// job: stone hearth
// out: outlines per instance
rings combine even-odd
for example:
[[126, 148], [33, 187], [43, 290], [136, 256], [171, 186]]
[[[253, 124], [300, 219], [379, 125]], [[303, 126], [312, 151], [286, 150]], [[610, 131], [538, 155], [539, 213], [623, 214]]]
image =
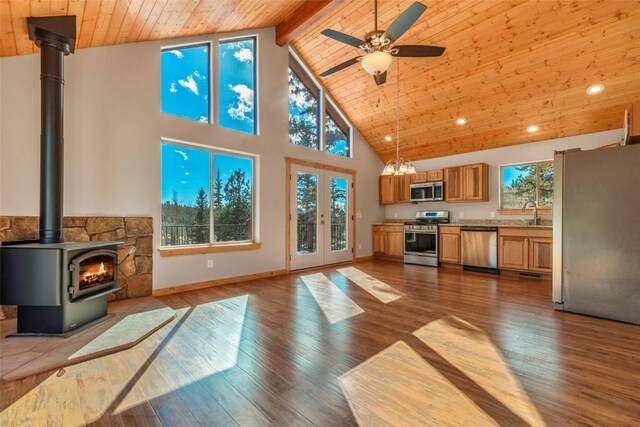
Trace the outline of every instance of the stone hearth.
[[[122, 288], [119, 292], [110, 295], [110, 300], [117, 300], [152, 295], [152, 269], [153, 225], [151, 217], [64, 217], [64, 235], [65, 241], [123, 241], [124, 245], [119, 248], [119, 262], [124, 258], [131, 247], [137, 246], [136, 253], [119, 266], [118, 279], [118, 285]], [[33, 216], [0, 216], [0, 242], [18, 240], [39, 239], [39, 217]], [[15, 306], [0, 306], [0, 319], [15, 317], [16, 312]]]

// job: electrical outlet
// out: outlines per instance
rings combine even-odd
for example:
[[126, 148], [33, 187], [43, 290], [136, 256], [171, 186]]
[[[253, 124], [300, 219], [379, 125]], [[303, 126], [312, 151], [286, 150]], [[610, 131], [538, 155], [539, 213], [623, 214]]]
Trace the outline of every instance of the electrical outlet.
[[490, 213], [490, 218], [495, 218], [495, 213], [496, 212], [492, 211]]
[[459, 214], [459, 218], [464, 218], [464, 212], [460, 212]]
[[399, 218], [398, 217], [398, 213], [397, 212], [393, 212], [395, 213], [393, 214], [395, 219]]
[[358, 243], [358, 250], [361, 250], [362, 248], [362, 244], [360, 243]]
[[208, 259], [207, 262], [207, 268], [213, 268], [213, 259]]
[[357, 212], [356, 214], [356, 218], [359, 219], [363, 218], [362, 217], [362, 212]]

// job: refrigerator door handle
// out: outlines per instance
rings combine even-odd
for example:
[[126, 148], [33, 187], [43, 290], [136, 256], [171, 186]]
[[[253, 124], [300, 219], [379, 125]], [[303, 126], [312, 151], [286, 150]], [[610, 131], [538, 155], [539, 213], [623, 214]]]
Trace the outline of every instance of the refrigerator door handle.
[[563, 197], [563, 180], [565, 152], [556, 152], [554, 155], [554, 191], [553, 214], [553, 241], [552, 248], [553, 254], [552, 277], [552, 298], [557, 308], [561, 309], [563, 301], [562, 283], [563, 279], [562, 247], [563, 209], [562, 203]]

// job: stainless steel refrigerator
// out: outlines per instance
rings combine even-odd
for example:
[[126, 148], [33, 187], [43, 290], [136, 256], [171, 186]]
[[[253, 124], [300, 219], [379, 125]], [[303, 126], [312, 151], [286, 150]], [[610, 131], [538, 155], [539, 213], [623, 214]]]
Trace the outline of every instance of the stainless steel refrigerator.
[[553, 299], [556, 309], [585, 314], [627, 322], [640, 324], [640, 144], [615, 148], [586, 151], [574, 150], [556, 153], [554, 158], [553, 259]]

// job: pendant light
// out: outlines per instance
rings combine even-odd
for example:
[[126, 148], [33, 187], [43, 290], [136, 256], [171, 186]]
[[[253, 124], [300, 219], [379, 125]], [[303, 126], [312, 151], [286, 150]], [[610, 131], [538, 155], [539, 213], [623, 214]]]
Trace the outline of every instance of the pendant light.
[[399, 75], [399, 61], [396, 61], [396, 136], [396, 160], [389, 160], [386, 164], [381, 175], [396, 175], [415, 174], [416, 172], [415, 167], [409, 162], [405, 163], [404, 159], [400, 156], [400, 102]]

